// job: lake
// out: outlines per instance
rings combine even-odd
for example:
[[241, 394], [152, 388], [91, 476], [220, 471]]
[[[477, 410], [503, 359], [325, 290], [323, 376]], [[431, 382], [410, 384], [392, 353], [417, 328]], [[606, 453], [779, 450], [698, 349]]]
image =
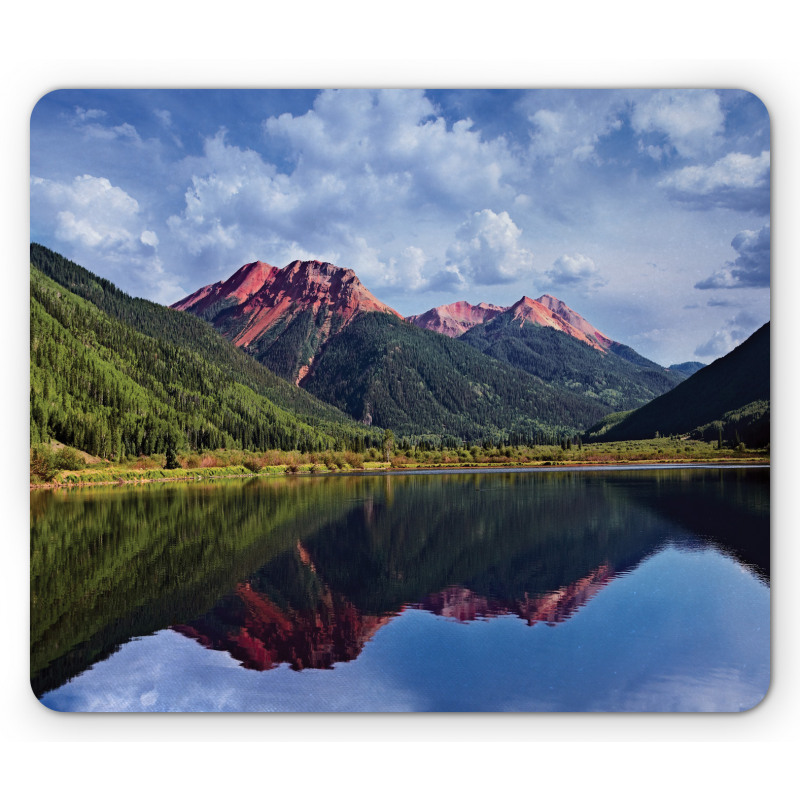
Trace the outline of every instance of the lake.
[[688, 468], [532, 470], [261, 478], [31, 492], [31, 682], [35, 695], [51, 710], [73, 711], [740, 711], [758, 705], [770, 685], [769, 468]]

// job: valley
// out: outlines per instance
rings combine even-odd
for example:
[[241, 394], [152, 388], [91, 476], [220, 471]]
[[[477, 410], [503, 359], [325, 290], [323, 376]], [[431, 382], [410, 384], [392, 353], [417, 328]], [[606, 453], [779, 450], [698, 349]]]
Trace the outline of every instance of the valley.
[[362, 285], [354, 271], [318, 261], [295, 261], [280, 269], [260, 261], [246, 264], [225, 280], [199, 289], [170, 308], [126, 295], [110, 283], [48, 249], [31, 244], [31, 480], [34, 485], [120, 482], [345, 470], [684, 462], [769, 458], [769, 325], [732, 353], [707, 368], [693, 362], [666, 369], [610, 338], [555, 296], [525, 297], [508, 307], [458, 302], [405, 319]]

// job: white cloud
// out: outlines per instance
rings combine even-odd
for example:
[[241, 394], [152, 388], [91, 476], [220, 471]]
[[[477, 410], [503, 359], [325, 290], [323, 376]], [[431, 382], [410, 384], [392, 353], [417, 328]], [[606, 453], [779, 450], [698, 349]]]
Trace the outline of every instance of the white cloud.
[[708, 340], [696, 348], [695, 356], [717, 358], [725, 355], [743, 342], [762, 325], [767, 321], [744, 309], [732, 318], [726, 321], [725, 327], [717, 329]]
[[153, 112], [156, 117], [160, 120], [165, 127], [172, 127], [172, 120], [171, 111], [164, 109], [155, 109]]
[[137, 130], [132, 124], [126, 122], [118, 125], [103, 124], [102, 120], [106, 119], [109, 115], [102, 109], [86, 109], [76, 106], [73, 115], [70, 120], [71, 125], [82, 133], [86, 138], [110, 141], [118, 139], [126, 140], [140, 146], [143, 142]]
[[[236, 267], [246, 251], [276, 262], [294, 258], [300, 249], [354, 270], [372, 285], [418, 290], [459, 280], [452, 269], [443, 269], [446, 247], [441, 230], [454, 227], [466, 215], [496, 202], [511, 205], [518, 193], [505, 177], [519, 177], [520, 167], [502, 138], [486, 141], [467, 119], [448, 126], [422, 91], [348, 91], [320, 93], [309, 111], [299, 117], [286, 114], [266, 120], [263, 128], [273, 148], [286, 147], [287, 160], [280, 170], [257, 152], [229, 144], [224, 130], [206, 141], [202, 157], [186, 159], [184, 169], [191, 183], [184, 196], [184, 208], [168, 217], [167, 226], [183, 247], [212, 271]], [[484, 246], [495, 249], [506, 264], [490, 268], [471, 253], [465, 276], [473, 274], [488, 282], [494, 273], [504, 282], [524, 265], [526, 254], [516, 243], [500, 241], [519, 230], [494, 220], [494, 228], [483, 230]]]
[[[522, 102], [522, 106], [528, 113], [528, 119], [532, 125], [530, 153], [535, 159], [544, 159], [554, 164], [571, 161], [600, 161], [596, 152], [596, 146], [602, 138], [619, 129], [623, 125], [619, 115], [624, 105], [616, 92], [593, 92], [567, 98], [561, 93], [535, 94]], [[538, 107], [546, 101], [551, 107]]]
[[764, 213], [769, 213], [770, 191], [770, 155], [767, 150], [755, 157], [740, 153], [730, 153], [709, 166], [691, 166], [681, 169], [659, 182], [659, 187], [664, 188], [673, 199], [701, 208], [713, 206]]
[[[154, 300], [175, 300], [184, 291], [177, 279], [166, 274], [157, 252], [159, 241], [156, 232], [149, 228], [137, 200], [120, 187], [112, 185], [107, 178], [84, 174], [67, 183], [33, 176], [31, 180], [31, 212], [50, 225], [49, 233], [69, 247], [71, 257], [91, 269], [97, 260], [104, 262], [133, 283], [132, 290], [140, 289]], [[117, 275], [109, 275], [113, 280]]]
[[456, 268], [461, 276], [476, 284], [510, 283], [519, 278], [526, 272], [532, 270], [533, 254], [519, 244], [521, 232], [505, 210], [498, 214], [487, 208], [474, 214], [456, 230], [456, 240], [447, 250], [448, 264]]
[[[642, 134], [655, 133], [664, 135], [671, 146], [680, 156], [695, 157], [708, 151], [715, 146], [724, 130], [724, 115], [719, 96], [715, 91], [703, 90], [656, 91], [635, 105], [631, 118], [631, 123], [635, 132]], [[652, 156], [661, 158], [661, 149], [649, 151]]]
[[730, 244], [738, 254], [735, 260], [729, 262], [706, 279], [695, 284], [696, 289], [725, 289], [749, 287], [769, 288], [770, 284], [770, 225], [766, 224], [758, 231], [744, 230], [737, 234]]
[[398, 256], [390, 259], [388, 270], [385, 271], [383, 284], [387, 286], [396, 286], [414, 292], [426, 289], [429, 283], [428, 279], [425, 277], [427, 258], [423, 250], [417, 246], [410, 245], [402, 250]]
[[70, 242], [78, 242], [87, 247], [115, 248], [125, 250], [135, 250], [143, 230], [139, 215], [139, 203], [119, 187], [112, 186], [109, 180], [88, 175], [78, 176], [69, 184], [33, 177], [31, 189], [32, 204], [47, 206], [58, 222], [54, 233], [59, 240]]
[[145, 245], [151, 247], [157, 247], [159, 242], [157, 234], [153, 231], [149, 230], [144, 230], [140, 236], [140, 241]]
[[579, 253], [570, 255], [565, 254], [556, 259], [551, 269], [544, 274], [552, 285], [580, 289], [598, 288], [606, 284], [607, 280], [603, 277], [592, 259]]
[[504, 176], [514, 173], [514, 161], [503, 138], [485, 141], [469, 119], [456, 121], [450, 129], [422, 90], [347, 90], [322, 92], [307, 113], [297, 117], [287, 114], [266, 120], [264, 127], [267, 134], [288, 144], [296, 160], [291, 182], [309, 190], [325, 175], [337, 175], [347, 189], [346, 203], [357, 202], [369, 212], [371, 206], [376, 207], [370, 216], [398, 205], [438, 203], [464, 210], [478, 201], [500, 194], [513, 198], [514, 192], [504, 183]]
[[108, 115], [104, 110], [98, 109], [85, 109], [79, 106], [75, 106], [74, 112], [77, 119], [81, 121], [85, 121], [95, 119], [100, 119]]

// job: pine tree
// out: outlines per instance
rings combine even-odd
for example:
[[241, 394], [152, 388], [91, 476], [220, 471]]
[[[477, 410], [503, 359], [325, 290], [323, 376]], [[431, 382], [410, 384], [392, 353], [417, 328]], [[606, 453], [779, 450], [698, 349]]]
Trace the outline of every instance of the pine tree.
[[166, 448], [166, 452], [165, 469], [175, 469], [180, 467], [180, 463], [178, 462], [173, 439], [169, 437]]

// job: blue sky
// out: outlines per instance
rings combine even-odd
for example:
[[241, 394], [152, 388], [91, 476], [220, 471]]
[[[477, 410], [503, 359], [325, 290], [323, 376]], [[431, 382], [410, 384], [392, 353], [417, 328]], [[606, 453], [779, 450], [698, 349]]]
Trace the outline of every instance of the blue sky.
[[449, 91], [395, 90], [302, 91], [298, 90], [61, 90], [42, 97], [31, 116], [31, 239], [51, 247], [134, 294], [168, 304], [258, 258], [280, 267], [297, 258], [319, 258], [354, 270], [373, 293], [406, 315], [460, 299], [509, 305], [525, 295], [555, 294], [610, 336], [663, 364], [692, 360], [709, 362], [729, 351], [769, 319], [770, 241], [770, 126], [766, 108], [752, 93], [728, 90], [461, 90]]

